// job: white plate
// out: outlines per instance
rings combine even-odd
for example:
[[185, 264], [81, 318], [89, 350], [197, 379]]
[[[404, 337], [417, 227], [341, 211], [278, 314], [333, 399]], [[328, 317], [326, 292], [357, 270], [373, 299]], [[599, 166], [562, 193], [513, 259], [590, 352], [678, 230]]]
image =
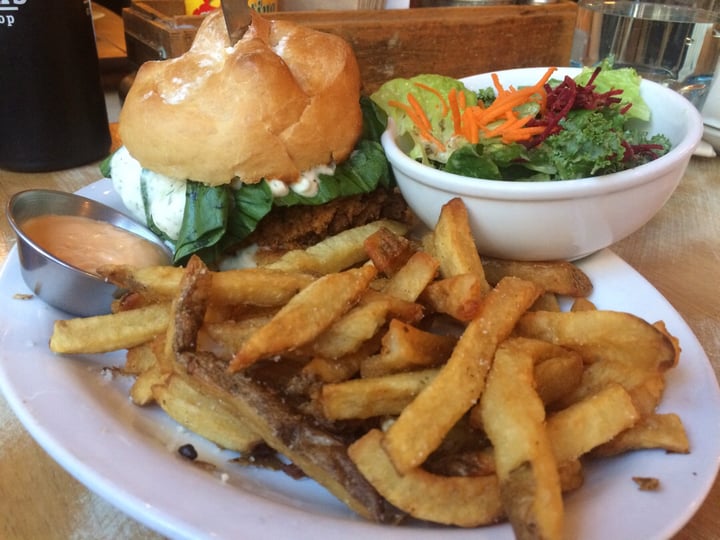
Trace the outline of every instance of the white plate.
[[[77, 479], [131, 516], [167, 536], [175, 538], [212, 539], [255, 537], [308, 539], [353, 538], [423, 539], [430, 538], [509, 540], [514, 536], [506, 524], [475, 530], [418, 526], [389, 527], [363, 522], [310, 479], [293, 480], [281, 473], [242, 468], [225, 462], [230, 456], [181, 428], [155, 408], [138, 408], [128, 398], [129, 380], [105, 377], [103, 367], [122, 363], [122, 353], [98, 356], [56, 357], [47, 348], [53, 321], [66, 316], [36, 299], [20, 300], [13, 295], [28, 292], [21, 278], [16, 252], [12, 249], [0, 278], [0, 388], [26, 428], [44, 449]], [[691, 330], [664, 298], [634, 270], [607, 249], [579, 263], [596, 285], [592, 298], [599, 307], [632, 312], [650, 321], [665, 320], [670, 331], [680, 338], [683, 350], [679, 366], [668, 375], [667, 389], [661, 411], [680, 413], [693, 446], [690, 455], [673, 455], [658, 451], [643, 451], [588, 466], [584, 487], [566, 497], [568, 539], [666, 539], [684, 525], [699, 507], [713, 484], [720, 461], [720, 391], [709, 361]], [[106, 179], [82, 189], [80, 193], [120, 209], [121, 204]], [[218, 464], [218, 471], [206, 472], [177, 456], [176, 448], [187, 442], [195, 445], [202, 459]], [[633, 476], [658, 477], [662, 488], [656, 492], [640, 492], [632, 480]]]
[[720, 152], [720, 129], [706, 124], [704, 126], [704, 131], [703, 140], [707, 142], [718, 152]]

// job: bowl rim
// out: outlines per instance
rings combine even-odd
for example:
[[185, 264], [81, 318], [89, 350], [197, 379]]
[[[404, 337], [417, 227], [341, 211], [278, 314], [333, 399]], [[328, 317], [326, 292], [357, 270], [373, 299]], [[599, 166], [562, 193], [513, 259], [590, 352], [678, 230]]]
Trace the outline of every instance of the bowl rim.
[[[611, 193], [650, 182], [663, 174], [666, 166], [690, 157], [701, 140], [703, 133], [703, 120], [698, 110], [685, 98], [675, 91], [644, 78], [641, 82], [641, 88], [649, 88], [661, 93], [669, 104], [676, 106], [687, 115], [687, 135], [666, 154], [655, 160], [621, 172], [581, 179], [542, 182], [534, 181], [509, 181], [473, 178], [454, 174], [432, 168], [419, 162], [406, 154], [397, 146], [395, 124], [392, 118], [388, 118], [388, 126], [380, 140], [390, 164], [414, 180], [431, 188], [462, 196], [480, 196], [488, 198], [512, 200], [548, 200], [567, 199]], [[506, 73], [537, 73], [537, 78], [547, 71], [548, 67], [529, 67], [488, 72], [458, 79], [473, 88], [471, 81], [496, 73], [500, 79]], [[573, 67], [558, 67], [554, 76], [575, 75], [582, 69]], [[432, 171], [432, 180], [425, 177]]]
[[[74, 201], [112, 216], [113, 220], [97, 218], [93, 211], [87, 214], [73, 213], [67, 213], [62, 215], [85, 217], [107, 223], [148, 241], [152, 242], [165, 251], [168, 256], [168, 261], [172, 261], [172, 255], [169, 249], [161, 239], [151, 231], [127, 215], [98, 201], [73, 193], [57, 190], [39, 188], [22, 190], [13, 194], [6, 204], [6, 217], [17, 238], [52, 262], [100, 282], [106, 282], [101, 276], [78, 267], [56, 256], [40, 246], [26, 234], [16, 216], [15, 207], [21, 199], [34, 195], [38, 195]], [[51, 214], [53, 212], [42, 212], [34, 215], [33, 217]], [[143, 234], [137, 232], [142, 230]]]

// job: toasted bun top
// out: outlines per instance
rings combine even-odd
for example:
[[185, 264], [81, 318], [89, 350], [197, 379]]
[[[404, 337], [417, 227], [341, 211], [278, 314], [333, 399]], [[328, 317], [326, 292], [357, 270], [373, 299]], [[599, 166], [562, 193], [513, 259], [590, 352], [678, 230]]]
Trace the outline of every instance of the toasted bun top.
[[301, 172], [317, 165], [343, 161], [352, 151], [361, 131], [360, 78], [356, 59], [349, 44], [339, 37], [284, 21], [270, 21], [257, 16], [243, 38], [234, 47], [230, 44], [222, 15], [219, 10], [206, 16], [189, 51], [180, 57], [163, 61], [146, 62], [140, 67], [122, 108], [119, 120], [119, 134], [130, 154], [146, 168], [171, 177], [196, 180], [211, 185], [228, 184], [236, 175], [245, 183], [254, 183], [263, 178], [275, 178], [290, 182], [296, 180]]

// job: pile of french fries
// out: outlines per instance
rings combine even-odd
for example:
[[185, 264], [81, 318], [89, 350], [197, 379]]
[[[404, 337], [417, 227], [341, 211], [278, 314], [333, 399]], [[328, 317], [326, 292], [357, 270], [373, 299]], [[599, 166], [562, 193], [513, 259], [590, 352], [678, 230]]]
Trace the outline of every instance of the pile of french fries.
[[[341, 233], [305, 250], [290, 251], [262, 267], [213, 272], [195, 257], [183, 268], [102, 267], [101, 273], [125, 292], [109, 315], [57, 321], [49, 347], [58, 354], [98, 353], [127, 348], [123, 373], [134, 376], [131, 397], [138, 406], [159, 405], [176, 421], [222, 447], [247, 456], [269, 447], [319, 482], [360, 515], [376, 521], [397, 523], [410, 518], [459, 527], [474, 527], [508, 520], [518, 538], [563, 539], [563, 493], [582, 487], [585, 461], [650, 447], [687, 454], [690, 445], [679, 417], [655, 412], [663, 394], [666, 372], [677, 364], [681, 347], [661, 322], [649, 323], [631, 314], [597, 309], [588, 298], [593, 284], [579, 268], [568, 262], [536, 263], [481, 259], [474, 245], [464, 204], [457, 198], [444, 206], [435, 229], [420, 238], [409, 238], [406, 226], [384, 220]], [[571, 308], [562, 311], [559, 297], [571, 297]]]

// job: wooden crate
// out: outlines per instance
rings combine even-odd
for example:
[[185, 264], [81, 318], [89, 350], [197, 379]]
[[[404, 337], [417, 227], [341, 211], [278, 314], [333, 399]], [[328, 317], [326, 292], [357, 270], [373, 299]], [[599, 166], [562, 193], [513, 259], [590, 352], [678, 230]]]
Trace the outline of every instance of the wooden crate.
[[[398, 77], [407, 77], [422, 73], [438, 73], [458, 78], [484, 72], [519, 67], [568, 65], [576, 14], [576, 4], [570, 0], [556, 3], [532, 5], [423, 8], [413, 8], [401, 10], [310, 11], [278, 12], [271, 18], [289, 20], [341, 36], [352, 45], [359, 63], [365, 92], [372, 92], [385, 81]], [[202, 19], [198, 16], [185, 16], [183, 0], [147, 0], [135, 2], [123, 11], [128, 56], [137, 66], [145, 61], [177, 57], [188, 49]]]

